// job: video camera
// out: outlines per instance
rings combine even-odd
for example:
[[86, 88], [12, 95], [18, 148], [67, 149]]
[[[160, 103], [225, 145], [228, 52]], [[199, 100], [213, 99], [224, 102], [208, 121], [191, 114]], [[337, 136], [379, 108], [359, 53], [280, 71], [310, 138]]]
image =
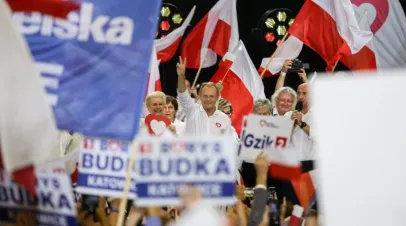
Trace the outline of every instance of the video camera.
[[304, 63], [300, 60], [296, 58], [292, 60], [292, 65], [290, 69], [289, 68], [289, 72], [297, 73], [301, 72], [301, 69], [309, 69], [309, 64]]

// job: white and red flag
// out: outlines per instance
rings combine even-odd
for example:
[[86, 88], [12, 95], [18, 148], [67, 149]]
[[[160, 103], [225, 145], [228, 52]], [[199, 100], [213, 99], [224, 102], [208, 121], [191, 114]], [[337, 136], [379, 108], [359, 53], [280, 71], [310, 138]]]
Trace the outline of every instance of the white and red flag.
[[236, 0], [219, 0], [213, 7], [188, 35], [182, 45], [181, 53], [182, 59], [188, 58], [186, 68], [194, 68], [196, 69], [200, 67], [205, 68], [214, 65], [217, 61], [217, 55], [224, 56], [229, 51], [233, 50], [237, 45], [239, 40], [238, 23], [237, 19]]
[[181, 41], [185, 31], [189, 25], [191, 20], [193, 17], [195, 10], [196, 7], [194, 6], [185, 20], [181, 26], [174, 30], [165, 37], [155, 40], [155, 45], [157, 53], [157, 57], [160, 62], [166, 62], [172, 59], [176, 52]]
[[274, 54], [273, 59], [269, 62], [270, 58], [263, 58], [261, 65], [258, 71], [260, 75], [261, 73], [262, 75], [263, 70], [267, 69], [266, 70], [263, 76], [264, 77], [272, 76], [278, 74], [281, 70], [286, 59], [294, 59], [298, 57], [303, 47], [303, 42], [294, 36], [290, 36], [286, 41], [282, 43], [280, 47], [278, 48]]
[[151, 54], [151, 57], [148, 76], [149, 76], [147, 89], [146, 91], [146, 95], [147, 95], [155, 91], [162, 91], [162, 87], [161, 84], [159, 66], [160, 62], [157, 58], [156, 50], [154, 46], [153, 47]]
[[290, 146], [288, 146], [283, 149], [277, 149], [267, 152], [268, 158], [270, 163], [269, 172], [271, 177], [283, 180], [289, 180], [297, 177], [301, 175], [301, 163], [298, 157], [297, 150], [296, 150]]
[[304, 208], [308, 208], [316, 194], [317, 184], [318, 183], [317, 178], [317, 172], [316, 170], [312, 170], [305, 173], [304, 173], [299, 176], [292, 179], [291, 178], [291, 183], [294, 189], [299, 202]]
[[[156, 50], [154, 46], [151, 52], [151, 58], [150, 63], [148, 77], [148, 81], [147, 79], [148, 85], [145, 94], [145, 96], [155, 91], [162, 91], [162, 86], [161, 84], [159, 66], [160, 62], [157, 58]], [[148, 115], [149, 113], [146, 107], [144, 107], [144, 116]]]
[[350, 0], [307, 0], [296, 17], [294, 22], [290, 28], [289, 33], [296, 37], [319, 54], [327, 63], [326, 71], [332, 71], [337, 63], [343, 56], [357, 53], [372, 39], [372, 33], [368, 31], [364, 31], [360, 29], [354, 10]]
[[218, 70], [210, 81], [216, 83], [222, 80], [223, 82], [223, 89], [221, 93], [222, 98], [226, 99], [232, 104], [234, 109], [231, 120], [233, 125], [236, 130], [237, 134], [240, 134], [243, 117], [252, 112], [254, 101], [258, 99], [265, 99], [264, 88], [262, 81], [242, 41], [240, 41], [236, 48], [229, 53], [225, 54]]
[[[350, 0], [353, 4], [354, 10], [359, 12], [357, 13], [363, 17], [360, 19], [366, 19], [369, 27], [373, 34], [373, 42], [370, 43], [357, 54], [343, 58], [341, 62], [350, 69], [355, 70], [373, 70], [383, 68], [390, 68], [403, 67], [406, 63], [406, 30], [404, 29], [406, 26], [406, 17], [399, 0]], [[366, 12], [367, 19], [363, 16]]]
[[45, 91], [42, 84], [39, 72], [36, 67], [27, 44], [25, 40], [12, 24], [11, 13], [5, 1], [0, 1], [0, 30], [2, 31], [0, 37], [0, 60], [1, 64], [0, 71], [0, 137], [1, 143], [3, 164], [6, 171], [13, 175], [15, 181], [23, 186], [33, 194], [35, 194], [35, 186], [36, 180], [34, 172], [34, 166], [51, 160], [59, 158], [59, 134], [56, 128], [53, 113], [47, 101]]

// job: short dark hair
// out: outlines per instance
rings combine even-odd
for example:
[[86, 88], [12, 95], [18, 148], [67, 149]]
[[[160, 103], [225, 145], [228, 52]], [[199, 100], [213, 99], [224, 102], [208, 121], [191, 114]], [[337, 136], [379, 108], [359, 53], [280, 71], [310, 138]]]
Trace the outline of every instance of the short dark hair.
[[178, 104], [177, 99], [172, 96], [168, 96], [167, 94], [166, 99], [166, 104], [167, 104], [171, 103], [174, 107], [175, 111], [178, 111]]

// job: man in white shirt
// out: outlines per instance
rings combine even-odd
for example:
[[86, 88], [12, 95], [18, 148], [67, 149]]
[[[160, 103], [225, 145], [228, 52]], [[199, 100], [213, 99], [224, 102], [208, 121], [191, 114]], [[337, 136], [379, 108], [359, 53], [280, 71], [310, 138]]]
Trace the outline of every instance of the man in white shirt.
[[216, 136], [219, 135], [227, 135], [236, 136], [235, 131], [232, 126], [230, 118], [222, 112], [216, 109], [216, 104], [220, 96], [220, 89], [213, 83], [204, 83], [200, 89], [200, 103], [196, 103], [190, 96], [185, 85], [185, 65], [180, 58], [180, 63], [177, 64], [178, 82], [178, 98], [179, 102], [186, 114], [186, 126], [185, 135], [203, 136], [212, 135]]
[[290, 116], [295, 122], [295, 127], [292, 136], [292, 144], [295, 149], [299, 151], [299, 157], [301, 161], [312, 160], [316, 160], [316, 145], [315, 140], [313, 135], [314, 131], [311, 130], [313, 122], [312, 115], [312, 111], [308, 96], [308, 84], [303, 82], [298, 88], [298, 101], [301, 101], [303, 104], [303, 108], [301, 112], [295, 111], [286, 113], [285, 116]]

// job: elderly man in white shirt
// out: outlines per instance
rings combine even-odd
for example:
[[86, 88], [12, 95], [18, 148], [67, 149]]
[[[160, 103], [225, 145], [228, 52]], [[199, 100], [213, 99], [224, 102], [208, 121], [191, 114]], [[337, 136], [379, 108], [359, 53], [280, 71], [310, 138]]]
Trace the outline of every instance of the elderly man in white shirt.
[[220, 89], [213, 83], [205, 83], [200, 89], [200, 103], [197, 103], [192, 99], [187, 91], [185, 83], [185, 65], [180, 58], [180, 63], [177, 64], [178, 84], [178, 99], [180, 104], [186, 113], [186, 124], [185, 135], [203, 136], [212, 135], [216, 136], [219, 135], [229, 135], [238, 137], [235, 133], [235, 131], [232, 126], [230, 118], [222, 112], [216, 109], [216, 104], [220, 96]]
[[295, 126], [292, 137], [292, 144], [295, 149], [299, 151], [299, 157], [301, 161], [314, 160], [316, 159], [316, 145], [315, 140], [313, 135], [314, 131], [311, 129], [313, 124], [312, 111], [308, 96], [308, 84], [303, 82], [298, 88], [298, 101], [303, 102], [303, 108], [300, 112], [296, 111], [292, 111], [285, 114], [285, 116], [289, 116], [293, 120], [295, 121]]

